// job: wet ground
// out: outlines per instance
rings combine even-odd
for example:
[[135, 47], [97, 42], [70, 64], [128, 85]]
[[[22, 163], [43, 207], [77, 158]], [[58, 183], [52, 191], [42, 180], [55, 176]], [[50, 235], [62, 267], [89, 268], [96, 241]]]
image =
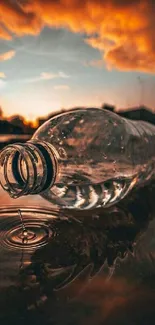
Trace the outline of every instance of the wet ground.
[[154, 325], [155, 321], [155, 311], [154, 307], [155, 295], [155, 211], [154, 196], [155, 192], [153, 184], [140, 190], [116, 206], [105, 210], [95, 210], [90, 213], [77, 213], [72, 214], [66, 211], [56, 212], [48, 202], [38, 196], [29, 197], [13, 200], [0, 189], [0, 324], [7, 325], [30, 324], [45, 325], [68, 325], [72, 324], [79, 325], [89, 324], [94, 325], [104, 324], [109, 325], [143, 325], [147, 324]]
[[92, 211], [88, 213], [69, 213], [69, 211], [54, 211], [50, 203], [38, 196], [28, 196], [13, 200], [5, 192], [0, 189], [0, 324], [7, 325], [25, 325], [29, 324], [38, 325], [123, 325], [155, 325], [155, 310], [154, 306], [155, 294], [155, 184], [150, 184], [145, 188], [133, 193], [117, 205], [108, 209]]

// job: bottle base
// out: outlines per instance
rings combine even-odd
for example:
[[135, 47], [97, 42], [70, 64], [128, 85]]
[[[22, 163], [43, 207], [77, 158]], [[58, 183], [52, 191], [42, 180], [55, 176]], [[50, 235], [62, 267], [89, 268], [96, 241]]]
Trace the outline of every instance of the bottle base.
[[112, 179], [99, 184], [83, 185], [70, 185], [58, 184], [54, 186], [49, 190], [42, 193], [41, 196], [51, 202], [53, 205], [61, 207], [63, 209], [86, 210], [97, 208], [106, 207], [106, 208], [116, 203], [122, 199], [126, 196], [128, 192], [133, 186], [135, 178], [129, 179], [123, 178]]

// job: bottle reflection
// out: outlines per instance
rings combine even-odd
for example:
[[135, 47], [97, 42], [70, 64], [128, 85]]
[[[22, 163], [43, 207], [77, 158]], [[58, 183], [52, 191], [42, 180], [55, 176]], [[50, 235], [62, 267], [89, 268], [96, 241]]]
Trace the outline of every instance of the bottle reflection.
[[[154, 247], [154, 238], [155, 231], [153, 198], [154, 192], [151, 187], [142, 189], [123, 201], [118, 205], [108, 209], [92, 211], [92, 215], [79, 213], [73, 214], [69, 211], [66, 217], [62, 210], [61, 214], [47, 210], [23, 208], [19, 209], [12, 208], [1, 211], [0, 224], [0, 241], [1, 245], [0, 254], [0, 271], [1, 275], [0, 290], [0, 321], [4, 324], [26, 324], [29, 320], [35, 324], [78, 324], [83, 325], [88, 323], [93, 325], [100, 324], [132, 324], [135, 316], [138, 324], [144, 324], [138, 322], [142, 314], [147, 310], [147, 306], [141, 310], [145, 300], [149, 298], [151, 308], [152, 301], [155, 296], [153, 292], [155, 270]], [[139, 312], [136, 308], [135, 314], [131, 313], [131, 303], [137, 304]], [[129, 319], [126, 314], [130, 315]]]

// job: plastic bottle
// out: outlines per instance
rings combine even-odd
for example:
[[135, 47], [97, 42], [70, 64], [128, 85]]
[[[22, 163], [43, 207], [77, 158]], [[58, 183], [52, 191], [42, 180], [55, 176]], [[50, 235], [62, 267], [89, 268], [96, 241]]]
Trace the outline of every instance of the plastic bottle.
[[0, 179], [2, 187], [14, 198], [24, 195], [31, 194], [39, 194], [57, 207], [71, 209], [92, 209], [103, 206], [107, 207], [119, 201], [134, 187], [141, 186], [154, 177], [155, 171], [155, 126], [143, 121], [134, 121], [125, 119], [114, 113], [106, 110], [93, 108], [70, 111], [58, 115], [44, 123], [35, 133], [31, 140], [23, 144], [17, 144], [9, 145], [1, 151], [0, 158]]

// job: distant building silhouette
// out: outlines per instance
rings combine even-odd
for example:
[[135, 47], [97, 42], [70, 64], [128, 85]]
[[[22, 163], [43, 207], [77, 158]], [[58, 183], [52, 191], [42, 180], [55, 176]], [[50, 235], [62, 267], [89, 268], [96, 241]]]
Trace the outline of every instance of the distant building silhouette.
[[126, 118], [134, 120], [142, 120], [150, 123], [155, 124], [155, 115], [151, 110], [151, 109], [144, 106], [133, 107], [124, 109], [125, 110], [117, 111], [116, 113], [115, 108], [115, 106], [107, 104], [104, 104], [100, 107], [103, 109], [105, 109], [114, 112], [123, 117]]
[[142, 120], [150, 123], [155, 124], [155, 114], [148, 108], [144, 106], [139, 106], [141, 107], [131, 108], [128, 110], [126, 110], [118, 112], [119, 115], [126, 118], [136, 120]]

